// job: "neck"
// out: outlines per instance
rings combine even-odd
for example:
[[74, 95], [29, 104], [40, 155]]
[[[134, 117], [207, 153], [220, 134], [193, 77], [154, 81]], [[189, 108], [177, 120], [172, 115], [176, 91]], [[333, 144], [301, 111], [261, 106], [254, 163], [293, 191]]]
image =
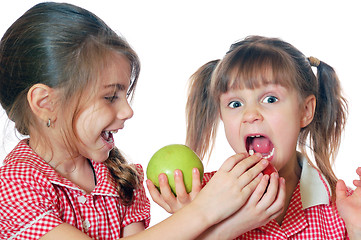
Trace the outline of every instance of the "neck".
[[[68, 152], [67, 149], [51, 147], [53, 145], [49, 144], [45, 146], [39, 141], [30, 138], [29, 145], [32, 149], [35, 152], [46, 162], [58, 173], [65, 178], [66, 178], [78, 186], [82, 189], [89, 193], [95, 188], [94, 172], [92, 167], [88, 160], [83, 156], [72, 157]], [[89, 181], [89, 179], [93, 179], [93, 181]]]
[[285, 216], [291, 200], [293, 193], [296, 188], [300, 178], [301, 174], [301, 168], [298, 162], [296, 151], [295, 153], [285, 166], [279, 171], [279, 175], [285, 179], [286, 187], [286, 195], [285, 206], [283, 211], [276, 219], [276, 220], [280, 226]]

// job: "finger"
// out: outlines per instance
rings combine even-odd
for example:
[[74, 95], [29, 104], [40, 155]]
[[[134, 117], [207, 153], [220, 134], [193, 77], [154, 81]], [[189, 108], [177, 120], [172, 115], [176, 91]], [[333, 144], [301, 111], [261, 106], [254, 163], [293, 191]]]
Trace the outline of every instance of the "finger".
[[183, 175], [181, 170], [178, 169], [174, 171], [174, 177], [176, 193], [178, 199], [181, 203], [189, 201], [188, 200], [188, 194], [186, 191], [185, 185], [184, 184]]
[[249, 156], [248, 153], [239, 153], [234, 155], [229, 158], [223, 163], [218, 171], [223, 171], [228, 172], [233, 169], [234, 166], [238, 163], [244, 159]]
[[361, 167], [358, 167], [356, 170], [356, 172], [359, 176], [359, 180], [354, 180], [353, 182], [354, 186], [359, 187], [361, 187]]
[[[244, 174], [245, 172], [249, 171], [249, 173], [246, 173], [251, 175], [252, 179], [258, 175], [266, 166], [256, 166], [258, 162], [262, 159], [262, 155], [258, 153], [255, 154], [246, 158], [240, 162], [236, 164], [230, 172], [234, 175], [238, 177]], [[261, 165], [266, 164], [267, 166], [269, 162], [267, 160], [263, 160], [263, 162]], [[251, 169], [254, 167], [255, 167], [257, 168]]]
[[251, 156], [249, 159], [243, 161], [245, 161], [245, 164], [247, 160], [253, 164], [253, 162], [257, 162], [257, 158], [259, 162], [255, 165], [249, 169], [242, 173], [242, 171], [245, 171], [241, 168], [246, 168], [250, 165], [248, 164], [246, 164], [242, 166], [240, 166], [236, 169], [233, 171], [238, 171], [237, 175], [238, 174], [241, 174], [238, 179], [240, 184], [240, 187], [244, 187], [248, 184], [256, 177], [262, 172], [262, 170], [266, 168], [266, 167], [269, 163], [268, 161], [263, 159], [261, 160], [260, 158]]
[[163, 208], [168, 212], [172, 211], [171, 210], [167, 203], [164, 201], [159, 191], [153, 183], [149, 179], [145, 181], [149, 192], [153, 201]]
[[249, 184], [244, 187], [241, 188], [241, 194], [242, 196], [240, 200], [238, 200], [238, 204], [239, 202], [241, 206], [247, 202], [248, 202], [250, 198], [253, 194], [256, 188], [257, 188], [263, 177], [263, 175], [261, 172], [257, 177], [252, 180]]
[[359, 187], [361, 187], [361, 180], [354, 180], [353, 182], [354, 186]]
[[160, 192], [164, 200], [167, 204], [171, 206], [175, 201], [176, 203], [176, 198], [171, 190], [170, 186], [169, 185], [167, 175], [163, 173], [162, 173], [158, 176]]
[[264, 194], [269, 183], [269, 175], [264, 175], [261, 173], [260, 172], [261, 179], [255, 190], [252, 194], [249, 201], [254, 203], [254, 205], [258, 204], [258, 203]]
[[151, 180], [147, 179], [146, 182], [147, 187], [150, 194], [153, 200], [158, 197], [160, 197], [160, 193], [158, 189], [156, 187]]
[[336, 202], [343, 199], [347, 198], [347, 188], [343, 180], [338, 180], [336, 186]]
[[356, 169], [356, 173], [360, 176], [360, 181], [361, 179], [361, 167], [359, 167]]
[[[254, 179], [259, 179], [258, 183], [255, 189], [252, 193], [252, 194], [249, 199], [249, 202], [254, 204], [255, 205], [259, 202], [263, 195], [266, 190], [268, 184], [269, 178], [269, 176], [268, 175], [264, 175], [261, 173]], [[253, 182], [256, 180], [252, 181]]]
[[277, 172], [271, 174], [269, 184], [265, 192], [258, 205], [261, 209], [268, 209], [274, 202], [276, 198], [278, 193], [279, 183], [279, 177]]
[[279, 177], [279, 182], [278, 187], [279, 185], [278, 193], [276, 199], [273, 203], [269, 208], [268, 210], [274, 217], [274, 215], [278, 216], [284, 209], [286, 196], [286, 190], [285, 179], [281, 177], [280, 179]]
[[192, 173], [192, 189], [191, 194], [194, 195], [195, 195], [200, 192], [200, 191], [202, 187], [201, 182], [199, 169], [197, 168], [193, 168]]

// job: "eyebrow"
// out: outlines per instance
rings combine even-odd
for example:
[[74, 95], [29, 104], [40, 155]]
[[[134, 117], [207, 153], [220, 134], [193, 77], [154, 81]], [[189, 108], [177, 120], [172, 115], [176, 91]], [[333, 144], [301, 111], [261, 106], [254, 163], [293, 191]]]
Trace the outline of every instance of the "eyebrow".
[[114, 88], [119, 91], [123, 91], [127, 89], [125, 85], [123, 84], [115, 83], [117, 84], [113, 84], [105, 85], [104, 87], [105, 89], [110, 88]]

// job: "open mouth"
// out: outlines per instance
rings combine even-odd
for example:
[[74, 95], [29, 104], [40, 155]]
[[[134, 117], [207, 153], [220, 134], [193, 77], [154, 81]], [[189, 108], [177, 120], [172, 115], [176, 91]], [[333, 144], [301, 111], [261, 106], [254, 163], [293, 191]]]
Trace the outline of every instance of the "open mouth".
[[261, 135], [250, 135], [246, 137], [246, 147], [247, 151], [251, 156], [255, 153], [261, 153], [264, 159], [271, 161], [274, 155], [274, 146], [270, 139], [268, 137]]
[[117, 133], [117, 131], [103, 131], [101, 134], [101, 136], [106, 142], [111, 144], [114, 143], [114, 139], [113, 134]]

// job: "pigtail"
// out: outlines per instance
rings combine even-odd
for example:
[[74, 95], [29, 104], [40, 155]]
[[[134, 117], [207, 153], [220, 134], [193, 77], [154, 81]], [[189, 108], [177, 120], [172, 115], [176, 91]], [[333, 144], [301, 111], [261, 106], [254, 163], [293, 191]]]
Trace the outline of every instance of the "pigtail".
[[310, 64], [317, 67], [318, 95], [314, 119], [314, 123], [310, 130], [310, 141], [314, 154], [316, 163], [321, 172], [324, 174], [332, 189], [332, 198], [334, 201], [335, 194], [335, 190], [337, 179], [332, 169], [332, 167], [339, 149], [341, 140], [341, 136], [345, 126], [347, 114], [347, 101], [342, 95], [340, 82], [333, 68], [322, 61], [313, 62], [311, 58]]
[[186, 134], [186, 144], [197, 153], [200, 158], [203, 159], [208, 151], [209, 150], [211, 152], [215, 138], [215, 135], [218, 124], [218, 108], [210, 94], [210, 84], [213, 71], [220, 60], [215, 60], [207, 63], [201, 67], [191, 76], [189, 86], [188, 99], [186, 105]]
[[139, 179], [139, 175], [134, 165], [129, 164], [116, 147], [110, 151], [108, 159], [104, 163], [109, 170], [116, 184], [116, 189], [119, 194], [124, 205], [129, 205], [132, 203], [134, 196], [134, 190], [138, 187], [140, 183]]

